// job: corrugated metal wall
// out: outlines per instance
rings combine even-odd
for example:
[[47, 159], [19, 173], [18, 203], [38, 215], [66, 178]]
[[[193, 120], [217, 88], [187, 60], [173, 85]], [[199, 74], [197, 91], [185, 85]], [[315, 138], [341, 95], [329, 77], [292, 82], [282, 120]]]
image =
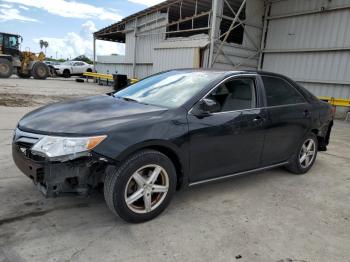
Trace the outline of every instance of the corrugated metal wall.
[[156, 49], [155, 54], [153, 68], [153, 73], [157, 73], [163, 71], [172, 69], [185, 68], [194, 68], [199, 67], [199, 48], [173, 48], [169, 49]]
[[[133, 75], [133, 65], [135, 45], [135, 37], [134, 33], [135, 19], [126, 24], [126, 29], [129, 30], [126, 34], [125, 55], [123, 64], [112, 65], [118, 68], [120, 73], [126, 74], [130, 77], [135, 77], [139, 79], [143, 78], [152, 74], [152, 70], [154, 58], [154, 48], [164, 39], [165, 27], [159, 29], [158, 27], [167, 23], [167, 14], [154, 12], [138, 19], [137, 22], [138, 30], [137, 28], [136, 47], [136, 60], [135, 75]], [[106, 67], [111, 68], [111, 64]], [[155, 22], [148, 23], [148, 22], [153, 21]]]
[[[101, 73], [105, 73], [112, 74], [117, 72], [120, 74], [125, 74], [130, 78], [134, 77], [133, 76], [133, 64], [124, 62], [125, 57], [123, 56], [117, 56], [114, 55], [110, 56], [97, 56], [96, 67], [97, 72]], [[148, 76], [152, 74], [152, 64], [141, 64], [136, 66], [136, 74], [139, 79], [141, 79]]]
[[[133, 65], [131, 64], [121, 64], [105, 63], [97, 62], [96, 64], [96, 68], [97, 72], [101, 73], [112, 74], [116, 72], [120, 74], [125, 74], [130, 78], [134, 77], [133, 76]], [[150, 65], [138, 65], [136, 68], [136, 74], [138, 79], [141, 79], [146, 77], [152, 74], [152, 66]]]
[[[342, 98], [350, 98], [350, 0], [283, 0], [276, 2], [272, 2], [270, 17], [268, 25], [265, 52], [262, 69], [284, 74], [299, 82], [315, 94], [319, 96], [330, 96]], [[324, 10], [326, 11], [315, 13], [311, 13], [304, 15], [300, 13], [310, 12]]]

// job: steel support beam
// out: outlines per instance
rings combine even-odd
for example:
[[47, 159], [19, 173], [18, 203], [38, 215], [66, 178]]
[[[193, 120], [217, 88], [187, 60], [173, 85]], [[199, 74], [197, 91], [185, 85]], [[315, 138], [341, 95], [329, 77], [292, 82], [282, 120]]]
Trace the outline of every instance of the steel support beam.
[[216, 30], [217, 16], [218, 4], [218, 0], [212, 0], [212, 10], [211, 21], [210, 26], [211, 24], [210, 37], [210, 45], [209, 56], [209, 60], [208, 67], [211, 68], [213, 64], [213, 57], [215, 45], [216, 35]]
[[96, 38], [97, 37], [93, 36], [93, 69], [96, 73]]
[[137, 26], [138, 18], [135, 18], [134, 27], [134, 44], [133, 49], [134, 47], [133, 52], [133, 78], [136, 78], [136, 66], [137, 50]]
[[[233, 29], [235, 24], [239, 19], [239, 16], [243, 10], [245, 6], [247, 0], [243, 0], [243, 1], [238, 11], [237, 12], [235, 17], [231, 24], [229, 29], [228, 30], [226, 35], [222, 42], [221, 42], [216, 54], [213, 60], [210, 59], [211, 64], [210, 65], [211, 68], [213, 64], [214, 64], [216, 59], [221, 51], [222, 48], [224, 44], [227, 40], [228, 36]], [[212, 49], [211, 51], [213, 51]]]
[[349, 47], [345, 47], [325, 48], [313, 48], [295, 49], [265, 49], [261, 52], [266, 53], [303, 53], [322, 52], [327, 52], [346, 51], [350, 51], [350, 45]]
[[258, 64], [258, 70], [262, 70], [263, 64], [263, 55], [264, 55], [262, 51], [265, 48], [266, 44], [266, 40], [268, 28], [268, 20], [267, 18], [269, 15], [271, 7], [271, 4], [267, 3], [265, 5], [264, 21], [262, 34], [262, 38], [260, 48], [260, 52]]

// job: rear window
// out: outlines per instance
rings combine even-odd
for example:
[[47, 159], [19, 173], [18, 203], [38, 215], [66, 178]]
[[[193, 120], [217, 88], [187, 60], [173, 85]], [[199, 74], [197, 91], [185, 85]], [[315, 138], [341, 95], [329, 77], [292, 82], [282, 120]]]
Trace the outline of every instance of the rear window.
[[267, 102], [267, 106], [289, 105], [290, 104], [305, 103], [305, 98], [297, 91], [295, 87], [294, 87], [285, 80], [278, 77], [262, 76], [263, 81], [265, 90]]
[[299, 89], [309, 101], [315, 102], [319, 102], [320, 100], [314, 95], [304, 87], [298, 83], [296, 83], [296, 84]]

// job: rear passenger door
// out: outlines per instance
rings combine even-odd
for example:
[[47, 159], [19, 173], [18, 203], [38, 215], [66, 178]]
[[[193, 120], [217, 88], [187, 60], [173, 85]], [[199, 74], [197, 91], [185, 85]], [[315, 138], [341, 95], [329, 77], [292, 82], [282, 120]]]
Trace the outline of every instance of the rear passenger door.
[[267, 121], [267, 127], [262, 158], [262, 163], [264, 166], [287, 161], [294, 152], [295, 149], [309, 128], [311, 121], [311, 113], [310, 106], [302, 95], [288, 80], [274, 76], [265, 76], [261, 76], [264, 85], [266, 100], [268, 118]]

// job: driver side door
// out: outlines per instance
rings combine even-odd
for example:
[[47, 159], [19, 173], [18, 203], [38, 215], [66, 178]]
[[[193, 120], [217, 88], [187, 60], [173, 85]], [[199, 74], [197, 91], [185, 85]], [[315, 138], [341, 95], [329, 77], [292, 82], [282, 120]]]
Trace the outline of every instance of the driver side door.
[[82, 67], [83, 63], [79, 62], [75, 62], [73, 65], [72, 70], [73, 70], [73, 74], [81, 74], [83, 71]]
[[245, 77], [231, 77], [217, 86], [208, 94], [204, 98], [212, 100], [219, 104], [218, 110], [202, 117], [194, 115], [190, 112], [188, 116], [190, 140], [190, 161], [191, 165], [190, 178], [190, 183], [232, 174], [256, 168], [260, 166], [260, 160], [264, 142], [266, 113], [264, 108], [259, 108], [258, 101], [257, 82], [255, 76], [249, 76]]

